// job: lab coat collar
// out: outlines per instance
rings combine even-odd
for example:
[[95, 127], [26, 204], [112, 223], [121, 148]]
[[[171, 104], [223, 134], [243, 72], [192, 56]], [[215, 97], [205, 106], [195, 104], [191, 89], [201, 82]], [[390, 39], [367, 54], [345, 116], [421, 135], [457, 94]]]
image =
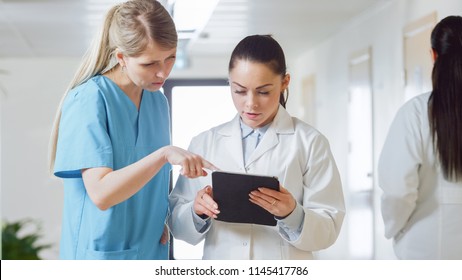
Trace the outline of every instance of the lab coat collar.
[[[260, 143], [250, 157], [246, 166], [248, 166], [279, 143], [278, 134], [293, 134], [295, 130], [292, 118], [286, 110], [280, 105], [277, 113], [272, 123], [261, 140]], [[243, 161], [242, 143], [239, 119], [241, 117], [237, 113], [233, 120], [223, 125], [217, 132], [219, 134], [223, 136], [228, 136], [230, 143], [229, 142], [230, 151], [239, 151], [241, 152], [231, 153], [232, 158], [243, 165], [244, 159]]]
[[277, 115], [276, 115], [272, 125], [270, 126], [274, 128], [276, 134], [291, 134], [295, 133], [294, 123], [292, 118], [286, 110], [285, 108], [280, 105], [278, 111]]
[[[292, 118], [289, 114], [285, 109], [285, 108], [279, 105], [278, 111], [268, 131], [270, 130], [274, 130], [273, 133], [282, 134], [293, 134], [295, 129], [294, 128], [294, 124]], [[224, 124], [218, 131], [219, 134], [223, 136], [231, 136], [236, 134], [236, 131], [238, 131], [240, 136], [240, 125], [239, 121], [240, 117], [237, 113], [236, 116], [229, 122]]]

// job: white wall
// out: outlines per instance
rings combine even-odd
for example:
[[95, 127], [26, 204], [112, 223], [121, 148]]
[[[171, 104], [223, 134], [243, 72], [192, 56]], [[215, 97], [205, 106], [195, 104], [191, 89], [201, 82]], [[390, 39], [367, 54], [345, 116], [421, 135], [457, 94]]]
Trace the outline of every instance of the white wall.
[[[317, 122], [315, 126], [329, 138], [343, 179], [345, 175], [347, 157], [346, 132], [348, 73], [348, 60], [351, 53], [372, 46], [374, 108], [375, 130], [375, 157], [377, 158], [390, 122], [394, 114], [403, 101], [402, 64], [402, 29], [408, 23], [435, 10], [438, 14], [438, 19], [450, 14], [462, 14], [462, 0], [395, 0], [385, 2], [383, 6], [363, 14], [330, 38], [312, 50], [308, 50], [295, 61], [288, 62], [292, 77], [290, 97], [288, 107], [291, 113], [304, 119], [300, 96], [302, 79], [312, 73], [316, 74], [317, 96]], [[0, 133], [1, 171], [0, 175], [2, 219], [13, 220], [28, 217], [35, 218], [43, 222], [44, 236], [43, 243], [53, 242], [54, 247], [44, 253], [43, 257], [53, 259], [58, 257], [58, 246], [61, 220], [62, 194], [62, 185], [60, 180], [50, 177], [47, 172], [47, 156], [49, 135], [56, 108], [61, 97], [78, 64], [79, 58], [0, 58], [0, 69], [7, 69], [9, 74], [0, 74]], [[200, 57], [192, 61], [192, 69], [172, 71], [171, 78], [226, 78], [228, 57]], [[384, 240], [381, 230], [382, 222], [378, 220], [377, 245], [377, 258], [382, 259], [392, 258], [390, 243]], [[345, 230], [336, 245], [325, 253], [325, 258], [347, 259]], [[378, 203], [376, 196], [376, 208]]]
[[191, 58], [190, 66], [186, 69], [173, 69], [169, 78], [170, 79], [192, 79], [190, 78], [201, 79], [226, 78], [228, 77], [228, 63], [229, 57], [210, 56], [206, 57], [202, 56]]
[[50, 250], [44, 251], [43, 257], [54, 259], [58, 257], [58, 245], [60, 233], [62, 198], [63, 191], [60, 180], [48, 175], [47, 164], [48, 141], [55, 112], [60, 99], [77, 66], [77, 59], [53, 58], [22, 59], [18, 58], [1, 58], [0, 63], [0, 69], [6, 69], [8, 73], [0, 75], [0, 87], [5, 91], [0, 94], [1, 136], [1, 187], [2, 195], [1, 199], [2, 219], [13, 221], [24, 218], [33, 218], [42, 222], [44, 237], [40, 242], [54, 244]]

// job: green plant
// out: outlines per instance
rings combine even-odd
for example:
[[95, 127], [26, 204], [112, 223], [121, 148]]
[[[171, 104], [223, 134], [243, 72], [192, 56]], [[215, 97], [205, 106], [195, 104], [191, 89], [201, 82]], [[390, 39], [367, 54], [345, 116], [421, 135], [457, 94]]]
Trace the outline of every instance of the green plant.
[[[24, 219], [14, 222], [2, 221], [2, 260], [37, 260], [41, 259], [39, 255], [41, 250], [51, 247], [51, 244], [37, 245], [38, 239], [42, 237], [41, 232], [41, 226], [39, 222], [31, 219]], [[33, 227], [28, 227], [30, 225]]]

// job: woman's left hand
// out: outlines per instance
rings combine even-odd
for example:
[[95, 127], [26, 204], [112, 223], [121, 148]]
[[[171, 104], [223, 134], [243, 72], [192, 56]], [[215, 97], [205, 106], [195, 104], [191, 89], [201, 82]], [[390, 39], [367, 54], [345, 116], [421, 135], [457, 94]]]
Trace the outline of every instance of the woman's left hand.
[[164, 229], [162, 234], [161, 236], [160, 243], [164, 245], [166, 245], [168, 243], [169, 239], [169, 230], [167, 226], [168, 225], [164, 225]]
[[280, 186], [280, 191], [262, 187], [257, 190], [253, 191], [249, 194], [251, 202], [263, 208], [272, 214], [279, 217], [285, 217], [292, 213], [296, 206], [296, 202], [294, 198], [290, 192], [281, 185]]

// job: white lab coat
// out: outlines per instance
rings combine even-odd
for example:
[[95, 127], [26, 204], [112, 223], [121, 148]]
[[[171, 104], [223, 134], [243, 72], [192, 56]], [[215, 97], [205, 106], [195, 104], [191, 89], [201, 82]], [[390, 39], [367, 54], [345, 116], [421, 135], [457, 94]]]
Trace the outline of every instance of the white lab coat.
[[284, 108], [280, 105], [277, 115], [254, 152], [250, 157], [246, 166], [244, 166], [240, 126], [238, 115], [231, 121], [202, 133], [194, 138], [191, 142], [189, 150], [202, 156], [222, 170], [275, 176], [279, 178], [281, 184], [292, 193], [298, 204], [296, 211], [304, 211], [304, 217], [300, 237], [296, 240], [288, 241], [286, 235], [280, 232], [279, 226], [267, 226], [248, 224], [229, 223], [213, 220], [210, 227], [203, 233], [198, 232], [194, 225], [192, 215], [192, 206], [197, 191], [211, 184], [210, 176], [194, 179], [190, 179], [180, 176], [170, 196], [171, 215], [169, 219], [170, 230], [175, 237], [195, 245], [205, 238], [203, 259], [313, 259], [312, 252], [327, 248], [335, 242], [339, 234], [345, 213], [344, 200], [339, 174], [326, 138], [313, 128], [299, 120], [290, 116]]
[[462, 259], [462, 183], [451, 183], [444, 179], [434, 150], [429, 126], [427, 105], [430, 94], [428, 93], [413, 98], [402, 107], [397, 114], [391, 126], [380, 156], [378, 168], [379, 174], [379, 185], [383, 191], [381, 208], [385, 226], [385, 237], [394, 239], [394, 250], [399, 259]]

